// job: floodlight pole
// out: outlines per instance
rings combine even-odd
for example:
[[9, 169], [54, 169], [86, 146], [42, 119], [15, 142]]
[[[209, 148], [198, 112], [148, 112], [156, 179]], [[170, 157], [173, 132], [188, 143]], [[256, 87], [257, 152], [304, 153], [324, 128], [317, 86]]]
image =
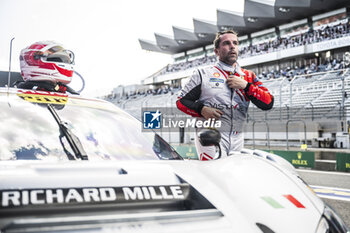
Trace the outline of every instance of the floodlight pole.
[[8, 80], [8, 90], [10, 86], [11, 69], [11, 64], [12, 50], [12, 43], [15, 38], [13, 37], [10, 42], [10, 52], [9, 61], [9, 65]]

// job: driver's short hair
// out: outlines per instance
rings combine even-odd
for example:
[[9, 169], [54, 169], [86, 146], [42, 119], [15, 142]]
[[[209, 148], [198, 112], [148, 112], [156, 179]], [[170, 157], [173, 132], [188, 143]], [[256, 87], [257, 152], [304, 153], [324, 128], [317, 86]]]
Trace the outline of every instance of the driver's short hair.
[[236, 31], [232, 30], [227, 30], [223, 31], [220, 31], [216, 33], [216, 36], [213, 42], [214, 46], [215, 49], [219, 48], [219, 47], [221, 40], [221, 35], [228, 34], [233, 34], [237, 36], [238, 36], [238, 33]]

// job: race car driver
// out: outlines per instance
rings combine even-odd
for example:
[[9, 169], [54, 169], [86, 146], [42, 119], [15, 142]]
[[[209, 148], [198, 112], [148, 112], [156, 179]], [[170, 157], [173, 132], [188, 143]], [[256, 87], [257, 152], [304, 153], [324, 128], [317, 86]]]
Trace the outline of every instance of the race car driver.
[[[221, 120], [221, 126], [218, 130], [220, 131], [221, 135], [220, 147], [222, 156], [227, 156], [242, 149], [244, 144], [243, 127], [247, 114], [250, 101], [263, 111], [273, 108], [274, 98], [258, 79], [255, 74], [251, 71], [241, 68], [237, 62], [238, 56], [238, 40], [236, 31], [227, 30], [229, 31], [218, 32], [214, 41], [214, 51], [219, 60], [216, 65], [197, 69], [194, 73], [189, 81], [182, 89], [177, 102], [177, 108], [189, 115], [207, 120], [210, 119]], [[197, 134], [200, 129], [196, 129], [195, 142], [198, 155], [200, 160], [210, 160], [215, 158], [216, 150], [215, 146], [202, 146], [200, 142]]]
[[74, 54], [69, 50], [64, 49], [62, 45], [52, 41], [40, 41], [42, 42], [37, 42], [21, 50], [20, 57], [20, 64], [21, 72], [24, 82], [16, 84], [19, 88], [28, 89], [33, 89], [37, 90], [59, 92], [63, 93], [68, 92], [74, 94], [79, 94], [67, 85], [71, 82], [73, 74]]

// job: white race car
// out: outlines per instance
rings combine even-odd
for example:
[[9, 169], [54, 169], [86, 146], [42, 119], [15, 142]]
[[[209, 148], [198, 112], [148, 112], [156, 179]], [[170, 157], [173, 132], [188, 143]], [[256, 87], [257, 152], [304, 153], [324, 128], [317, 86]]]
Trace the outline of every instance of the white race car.
[[11, 89], [0, 89], [0, 226], [1, 232], [146, 232], [155, 233], [166, 232], [197, 233], [211, 232], [304, 233], [348, 232], [348, 228], [332, 209], [326, 206], [298, 176], [290, 165], [279, 157], [265, 152], [246, 150], [236, 155], [211, 161], [183, 160], [180, 155], [159, 136], [153, 132], [147, 133], [141, 131], [141, 123], [109, 102], [72, 95], [29, 90]]

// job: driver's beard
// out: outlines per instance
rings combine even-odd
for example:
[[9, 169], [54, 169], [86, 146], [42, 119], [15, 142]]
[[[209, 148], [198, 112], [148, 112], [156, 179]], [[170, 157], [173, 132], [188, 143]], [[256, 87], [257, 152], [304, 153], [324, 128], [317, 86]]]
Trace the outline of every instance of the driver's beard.
[[225, 58], [221, 60], [220, 58], [220, 60], [225, 63], [225, 64], [230, 65], [232, 66], [236, 63], [237, 59], [229, 59], [229, 58], [227, 55]]

